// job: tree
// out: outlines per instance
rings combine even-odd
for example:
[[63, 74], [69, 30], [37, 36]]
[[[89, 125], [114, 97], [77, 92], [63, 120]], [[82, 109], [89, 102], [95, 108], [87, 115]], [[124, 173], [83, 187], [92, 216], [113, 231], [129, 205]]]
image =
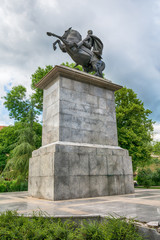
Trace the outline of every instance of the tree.
[[13, 145], [16, 141], [17, 136], [16, 131], [17, 130], [19, 126], [15, 125], [17, 126], [10, 126], [3, 128], [0, 132], [0, 173], [2, 172], [5, 167], [8, 158], [12, 149], [13, 149]]
[[160, 155], [160, 142], [155, 142], [153, 146], [153, 153], [159, 155]]
[[125, 87], [115, 92], [116, 112], [117, 121], [118, 135], [118, 141], [120, 146], [125, 149], [129, 149], [129, 154], [132, 156], [133, 168], [135, 171], [138, 166], [143, 166], [147, 164], [151, 159], [151, 154], [152, 148], [151, 143], [152, 139], [151, 135], [153, 130], [153, 124], [152, 120], [148, 118], [151, 111], [147, 109], [145, 111], [144, 105], [141, 100], [138, 99], [137, 96], [132, 89], [128, 89]]
[[[33, 150], [41, 146], [42, 127], [37, 121], [37, 116], [39, 115], [40, 111], [37, 110], [33, 99], [26, 99], [26, 91], [25, 87], [21, 86], [16, 86], [18, 87], [13, 87], [11, 91], [6, 95], [5, 100], [5, 106], [9, 109], [10, 117], [16, 120], [20, 121], [16, 123], [15, 126], [21, 126], [16, 132], [15, 143], [11, 145], [12, 147], [12, 151], [10, 151], [9, 157], [6, 165], [4, 169], [4, 165], [4, 161], [7, 159], [2, 159], [4, 171], [3, 171], [2, 175], [8, 178], [14, 178], [20, 176], [24, 178], [28, 177], [28, 167], [29, 159]], [[3, 153], [3, 151], [0, 152]]]
[[32, 74], [31, 78], [32, 82], [31, 83], [31, 87], [34, 91], [34, 92], [31, 97], [35, 105], [35, 107], [41, 111], [43, 110], [43, 90], [36, 88], [36, 86], [35, 86], [47, 73], [53, 69], [53, 66], [49, 65], [47, 66], [43, 69], [44, 68], [38, 67], [38, 69], [34, 72], [36, 73]]
[[13, 118], [18, 121], [26, 118], [29, 110], [29, 100], [26, 99], [26, 88], [24, 86], [20, 85], [18, 86], [13, 87], [11, 91], [7, 93], [8, 94], [4, 97], [5, 101], [4, 104], [7, 109], [8, 109], [10, 118]]
[[29, 159], [32, 155], [32, 151], [40, 147], [41, 145], [42, 126], [38, 123], [32, 121], [32, 123], [30, 124], [26, 122], [20, 122], [15, 124], [16, 128], [18, 125], [18, 129], [15, 132], [17, 136], [15, 142], [12, 146], [13, 146], [11, 151], [10, 151], [7, 163], [3, 171], [2, 175], [7, 178], [14, 178], [14, 179], [20, 176], [24, 179], [28, 177], [28, 171]]

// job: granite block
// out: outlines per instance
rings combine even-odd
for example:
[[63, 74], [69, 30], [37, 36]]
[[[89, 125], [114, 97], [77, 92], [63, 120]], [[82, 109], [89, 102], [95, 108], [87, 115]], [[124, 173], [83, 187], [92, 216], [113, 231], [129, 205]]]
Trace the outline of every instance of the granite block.
[[40, 158], [40, 169], [39, 176], [44, 177], [42, 176], [47, 177], [52, 177], [54, 174], [54, 164], [53, 153], [47, 153], [49, 154], [42, 155]]
[[40, 197], [39, 194], [39, 190], [41, 182], [40, 179], [39, 175], [38, 177], [37, 177], [29, 175], [28, 182], [28, 189], [29, 195], [35, 197], [39, 198]]
[[90, 176], [89, 180], [90, 192], [90, 197], [103, 196], [107, 196], [108, 194], [108, 177], [106, 176]]
[[70, 189], [69, 182], [69, 177], [67, 176], [54, 176], [54, 200], [58, 200], [71, 199]]
[[73, 80], [66, 78], [62, 77], [64, 78], [61, 78], [61, 85], [59, 85], [63, 88], [66, 88], [72, 90], [74, 90], [73, 84], [74, 86]]
[[79, 176], [79, 197], [82, 198], [87, 198], [91, 197], [90, 192], [90, 183], [89, 179], [90, 179], [89, 175], [85, 175], [87, 176]]
[[44, 177], [40, 177], [40, 181], [39, 192], [37, 197], [40, 198], [42, 198], [50, 200], [54, 200], [54, 179], [52, 175], [52, 177], [50, 176], [46, 176]]
[[68, 176], [69, 174], [69, 157], [68, 153], [59, 152], [55, 152], [54, 155], [54, 175], [57, 176]]
[[134, 189], [133, 178], [133, 174], [129, 175], [125, 175], [125, 193], [127, 194], [134, 193]]
[[123, 175], [123, 167], [122, 156], [117, 156], [113, 155], [111, 158], [110, 156], [108, 157], [107, 155], [106, 159], [107, 157], [108, 174], [109, 175]]
[[34, 177], [32, 176], [36, 177], [39, 177], [40, 175], [40, 157], [38, 156], [36, 157], [30, 158], [29, 161], [29, 177]]
[[133, 174], [132, 164], [132, 160], [131, 157], [127, 156], [123, 156], [123, 170], [125, 175], [129, 175]]
[[93, 155], [89, 155], [89, 175], [95, 175], [100, 176], [107, 175], [107, 165], [106, 156], [102, 155], [95, 155], [91, 154]]
[[118, 180], [119, 180], [117, 176], [115, 175], [111, 176], [108, 176], [108, 191], [109, 195], [116, 195], [120, 192], [119, 188], [120, 190], [120, 186]]
[[77, 176], [75, 175], [79, 176], [84, 175], [84, 176], [89, 174], [89, 168], [88, 159], [88, 155], [86, 154], [82, 154], [70, 153], [69, 156], [69, 175], [72, 176], [72, 175]]
[[72, 81], [72, 85], [74, 89], [76, 92], [89, 93], [89, 84], [85, 83], [83, 83], [76, 81]]

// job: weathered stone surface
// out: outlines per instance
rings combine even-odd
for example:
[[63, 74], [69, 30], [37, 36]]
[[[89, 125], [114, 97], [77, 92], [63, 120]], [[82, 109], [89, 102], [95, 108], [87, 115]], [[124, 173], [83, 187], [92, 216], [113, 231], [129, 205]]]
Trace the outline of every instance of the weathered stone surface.
[[29, 186], [28, 190], [30, 195], [37, 198], [42, 198], [52, 200], [54, 200], [54, 178], [52, 177], [29, 177], [29, 183], [28, 181]]
[[[130, 193], [134, 192], [133, 181], [133, 172], [127, 170], [132, 168], [131, 164], [131, 160], [129, 156], [126, 156], [126, 151], [118, 147], [98, 145], [86, 144], [78, 143], [74, 144], [72, 143], [58, 142], [40, 148], [37, 154], [30, 159], [29, 182], [29, 192], [31, 196], [53, 200], [67, 199], [89, 197], [112, 195]], [[48, 188], [52, 188], [51, 193], [50, 194]], [[123, 159], [125, 159], [125, 163], [124, 165]]]
[[125, 175], [125, 192], [126, 194], [133, 193], [134, 192], [133, 177], [133, 173], [129, 175]]
[[42, 143], [42, 147], [32, 153], [32, 157], [29, 164], [29, 192], [31, 196], [53, 200], [58, 200], [109, 195], [130, 193], [134, 192], [133, 181], [132, 161], [128, 154], [128, 151], [118, 147], [118, 145], [115, 106], [114, 91], [120, 89], [121, 87], [106, 80], [93, 76], [63, 67], [55, 67], [37, 86], [44, 89]]
[[58, 141], [65, 141], [87, 143], [91, 143], [113, 145], [117, 146], [117, 133], [116, 120], [115, 109], [114, 92], [105, 88], [95, 86], [91, 84], [73, 80], [63, 77], [61, 78], [57, 78], [53, 81], [48, 84], [44, 89], [43, 116], [43, 122], [42, 143], [44, 146], [51, 143]]

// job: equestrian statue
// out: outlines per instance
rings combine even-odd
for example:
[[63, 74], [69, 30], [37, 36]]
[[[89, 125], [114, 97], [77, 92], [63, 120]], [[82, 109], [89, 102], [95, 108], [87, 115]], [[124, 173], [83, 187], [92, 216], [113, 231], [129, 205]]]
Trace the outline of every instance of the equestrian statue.
[[49, 32], [47, 32], [47, 36], [52, 36], [58, 38], [53, 44], [53, 49], [56, 50], [56, 44], [58, 44], [60, 48], [63, 52], [67, 52], [70, 56], [75, 62], [77, 64], [73, 67], [80, 65], [82, 66], [84, 71], [88, 73], [88, 72], [92, 72], [95, 71], [95, 75], [101, 77], [103, 77], [102, 72], [103, 71], [105, 67], [105, 63], [100, 59], [102, 59], [101, 54], [102, 56], [103, 44], [99, 38], [94, 35], [93, 34], [92, 30], [89, 30], [88, 33], [87, 37], [83, 40], [81, 35], [78, 31], [74, 30], [71, 28], [67, 29], [63, 35], [64, 36], [59, 36], [53, 33]]

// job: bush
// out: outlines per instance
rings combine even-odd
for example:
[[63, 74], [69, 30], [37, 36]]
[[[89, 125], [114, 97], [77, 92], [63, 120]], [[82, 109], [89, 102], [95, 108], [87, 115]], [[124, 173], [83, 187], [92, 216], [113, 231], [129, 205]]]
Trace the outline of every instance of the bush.
[[137, 180], [138, 184], [143, 186], [147, 188], [149, 188], [153, 183], [152, 179], [153, 175], [152, 171], [149, 169], [142, 169], [138, 171]]
[[23, 191], [27, 191], [28, 189], [28, 181], [26, 180], [21, 181], [18, 179], [16, 180], [10, 180], [12, 181], [6, 180], [1, 180], [0, 183], [0, 192], [8, 192]]
[[160, 186], [160, 168], [158, 168], [153, 174], [152, 181], [153, 179], [153, 185], [158, 186]]
[[34, 215], [30, 217], [18, 216], [18, 213], [15, 211], [8, 211], [4, 213], [1, 213], [0, 218], [0, 239], [8, 239], [6, 240], [15, 239], [35, 239], [39, 240], [43, 239], [50, 240], [48, 239], [57, 240], [62, 240], [60, 239], [67, 240], [144, 240], [137, 232], [132, 220], [121, 219], [117, 218], [109, 217], [101, 223], [95, 221], [93, 222], [88, 222], [86, 221], [78, 225], [73, 221], [69, 220], [69, 221], [62, 222], [60, 219], [56, 219], [52, 217], [44, 217], [40, 214], [39, 216]]

